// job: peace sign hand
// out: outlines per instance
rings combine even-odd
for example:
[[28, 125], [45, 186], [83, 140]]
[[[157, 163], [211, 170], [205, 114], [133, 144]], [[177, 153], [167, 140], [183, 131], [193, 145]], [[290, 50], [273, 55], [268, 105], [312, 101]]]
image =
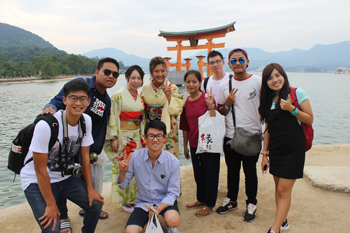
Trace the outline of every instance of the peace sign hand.
[[168, 99], [169, 99], [170, 96], [171, 98], [171, 85], [174, 83], [172, 82], [169, 83], [171, 84], [163, 86], [162, 89], [162, 90]]
[[226, 106], [230, 106], [234, 104], [235, 102], [235, 94], [236, 94], [238, 90], [237, 88], [233, 88], [229, 94], [226, 98], [225, 103], [224, 103]]
[[129, 167], [129, 163], [131, 156], [132, 155], [128, 156], [127, 155], [125, 151], [123, 152], [124, 154], [124, 160], [120, 161], [119, 164], [119, 169], [121, 173], [124, 172], [126, 172], [127, 171]]
[[205, 100], [208, 106], [211, 107], [213, 106], [213, 99], [212, 92], [212, 88], [211, 86], [209, 94], [208, 91], [205, 95]]
[[287, 111], [292, 112], [294, 110], [294, 106], [292, 105], [291, 100], [290, 93], [288, 96], [288, 100], [281, 99], [280, 104], [281, 109]]

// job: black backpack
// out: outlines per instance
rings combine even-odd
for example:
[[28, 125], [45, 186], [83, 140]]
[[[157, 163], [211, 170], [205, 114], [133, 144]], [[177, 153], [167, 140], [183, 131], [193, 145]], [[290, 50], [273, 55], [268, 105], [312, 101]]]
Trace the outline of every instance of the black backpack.
[[21, 169], [28, 163], [34, 159], [30, 158], [24, 165], [24, 161], [29, 149], [33, 135], [34, 129], [36, 125], [40, 120], [44, 120], [49, 124], [51, 131], [51, 135], [49, 143], [49, 152], [58, 138], [58, 122], [56, 118], [50, 114], [45, 115], [41, 115], [37, 116], [34, 122], [24, 128], [19, 132], [17, 136], [12, 142], [11, 149], [9, 154], [8, 163], [8, 169], [9, 169], [17, 174], [20, 174]]

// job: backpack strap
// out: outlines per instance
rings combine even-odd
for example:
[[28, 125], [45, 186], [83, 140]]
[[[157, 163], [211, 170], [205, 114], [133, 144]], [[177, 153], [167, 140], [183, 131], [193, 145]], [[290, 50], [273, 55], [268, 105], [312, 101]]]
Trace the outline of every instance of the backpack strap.
[[203, 84], [204, 88], [204, 91], [206, 94], [207, 90], [207, 86], [208, 82], [210, 76], [204, 79], [204, 86]]
[[[43, 115], [38, 115], [34, 121], [35, 125], [36, 124], [41, 120], [42, 120], [46, 121], [49, 126], [50, 126], [51, 134], [49, 142], [48, 152], [50, 152], [50, 151], [58, 139], [59, 126], [58, 123], [57, 119], [51, 114], [47, 114]], [[28, 159], [24, 165], [25, 165], [33, 160], [33, 156], [32, 158]]]
[[[229, 94], [232, 90], [232, 80], [233, 76], [231, 73], [229, 76]], [[232, 115], [234, 128], [236, 128], [235, 119], [234, 104], [232, 104]]]
[[294, 87], [290, 87], [290, 95], [292, 104], [300, 110], [301, 110], [300, 107], [299, 103], [298, 102], [296, 94], [296, 89], [298, 89]]

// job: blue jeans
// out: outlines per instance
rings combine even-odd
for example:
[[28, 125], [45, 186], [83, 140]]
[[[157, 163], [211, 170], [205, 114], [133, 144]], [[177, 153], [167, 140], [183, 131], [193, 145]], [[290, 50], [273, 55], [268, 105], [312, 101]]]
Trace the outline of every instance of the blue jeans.
[[[60, 182], [54, 183], [51, 184], [52, 193], [55, 199], [60, 195], [68, 199], [82, 208], [85, 212], [82, 230], [82, 232], [87, 233], [94, 232], [99, 219], [102, 207], [102, 203], [94, 200], [91, 207], [89, 206], [88, 195], [85, 182], [80, 178], [72, 176], [67, 179]], [[40, 191], [38, 184], [31, 183], [28, 187], [24, 192], [30, 206], [31, 206], [34, 216], [40, 227], [43, 233], [44, 232], [59, 232], [60, 228], [60, 220], [57, 215], [57, 224], [56, 229], [53, 231], [52, 230], [53, 223], [49, 228], [45, 229], [40, 224], [39, 218], [44, 215], [46, 207], [46, 203]]]

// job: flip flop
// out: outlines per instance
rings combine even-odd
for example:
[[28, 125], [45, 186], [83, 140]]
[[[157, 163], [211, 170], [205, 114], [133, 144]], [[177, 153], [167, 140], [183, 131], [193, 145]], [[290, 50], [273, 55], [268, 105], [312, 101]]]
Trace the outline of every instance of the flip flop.
[[186, 204], [186, 208], [191, 208], [204, 207], [205, 206], [204, 202], [202, 205], [200, 202], [197, 201], [192, 203]]
[[60, 233], [71, 233], [73, 232], [69, 219], [68, 221], [62, 222], [61, 221], [60, 228], [61, 228], [59, 232]]
[[[107, 219], [108, 217], [108, 213], [102, 210], [100, 215], [99, 219]], [[101, 216], [104, 212], [105, 216]]]

